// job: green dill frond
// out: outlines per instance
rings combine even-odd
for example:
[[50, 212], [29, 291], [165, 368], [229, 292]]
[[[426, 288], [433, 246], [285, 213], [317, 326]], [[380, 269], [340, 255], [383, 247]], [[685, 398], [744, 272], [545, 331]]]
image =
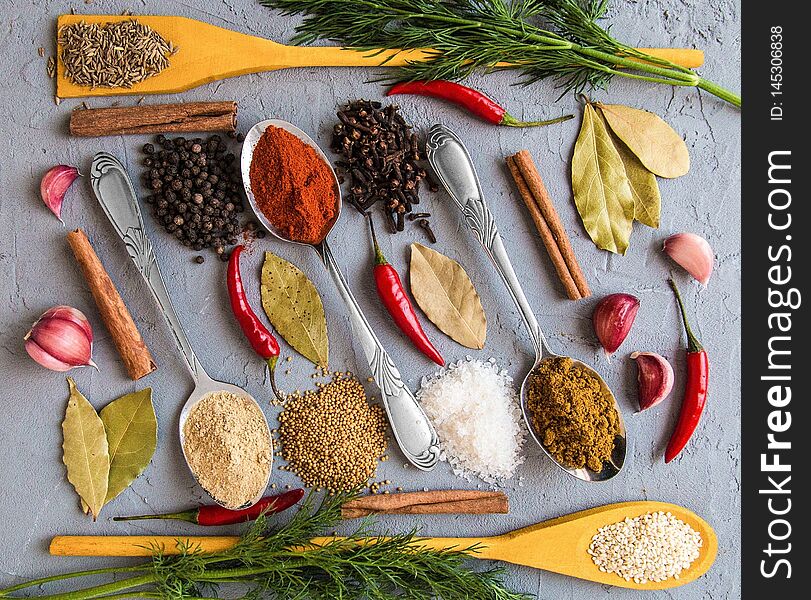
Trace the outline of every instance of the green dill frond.
[[605, 87], [614, 76], [679, 86], [696, 86], [740, 107], [740, 97], [700, 77], [689, 69], [639, 51], [616, 40], [600, 22], [606, 11], [607, 0], [261, 0], [261, 4], [289, 15], [304, 16], [292, 41], [298, 45], [327, 40], [359, 51], [376, 51], [382, 48], [434, 49], [427, 60], [392, 68], [380, 81], [445, 79], [461, 81], [477, 71], [516, 70], [522, 83], [529, 84], [551, 78], [563, 92]]

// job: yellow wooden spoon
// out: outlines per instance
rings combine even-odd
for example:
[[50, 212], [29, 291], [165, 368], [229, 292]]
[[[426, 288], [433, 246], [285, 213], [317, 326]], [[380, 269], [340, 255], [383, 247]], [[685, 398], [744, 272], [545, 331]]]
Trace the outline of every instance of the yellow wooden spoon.
[[[680, 586], [695, 580], [709, 570], [717, 554], [717, 538], [709, 524], [688, 509], [672, 504], [649, 501], [640, 501], [607, 505], [575, 513], [494, 537], [442, 538], [422, 538], [420, 542], [426, 547], [435, 549], [464, 548], [477, 544], [481, 547], [475, 558], [497, 560], [546, 570], [600, 583], [635, 589], [665, 589]], [[689, 525], [701, 534], [703, 544], [698, 558], [676, 579], [644, 584], [627, 581], [615, 574], [602, 572], [596, 567], [587, 551], [592, 538], [602, 526], [656, 511], [669, 512]], [[198, 546], [202, 552], [218, 552], [232, 547], [238, 540], [238, 536], [56, 536], [51, 541], [50, 554], [64, 556], [150, 556], [153, 548], [161, 548], [165, 554], [178, 554], [178, 541], [183, 541], [188, 548]], [[322, 544], [333, 538], [315, 538], [313, 544]]]
[[[239, 75], [295, 67], [316, 67], [379, 66], [388, 59], [387, 66], [402, 66], [408, 61], [421, 60], [427, 56], [426, 51], [416, 50], [398, 53], [394, 50], [385, 50], [381, 53], [350, 51], [339, 47], [287, 46], [265, 39], [244, 34], [185, 17], [171, 16], [74, 15], [66, 14], [58, 17], [58, 28], [82, 21], [89, 23], [103, 23], [134, 19], [150, 27], [179, 49], [170, 59], [170, 66], [159, 73], [129, 88], [87, 87], [75, 85], [65, 77], [64, 66], [61, 61], [61, 46], [57, 46], [57, 96], [61, 98], [137, 94], [166, 94], [184, 91], [209, 82]], [[703, 51], [690, 49], [641, 49], [645, 52], [693, 69], [703, 64]]]

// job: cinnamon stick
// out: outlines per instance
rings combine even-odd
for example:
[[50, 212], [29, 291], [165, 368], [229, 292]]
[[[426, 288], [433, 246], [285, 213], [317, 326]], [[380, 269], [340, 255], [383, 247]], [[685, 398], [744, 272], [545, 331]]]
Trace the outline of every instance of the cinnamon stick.
[[555, 240], [520, 171], [512, 156], [508, 156], [506, 160], [509, 169], [520, 195], [530, 214], [561, 282], [569, 299], [574, 300], [582, 299], [582, 297]]
[[490, 492], [470, 490], [437, 490], [424, 492], [409, 492], [394, 494], [379, 494], [360, 497], [345, 503], [342, 507], [342, 518], [347, 519], [364, 517], [373, 514], [505, 514], [509, 512], [508, 496], [501, 492]]
[[68, 242], [87, 282], [103, 321], [110, 334], [129, 375], [132, 380], [137, 380], [155, 370], [157, 367], [133, 320], [131, 315], [85, 234], [80, 228], [67, 234]]
[[219, 102], [192, 102], [186, 103], [83, 109], [76, 109], [70, 113], [70, 133], [75, 136], [90, 137], [126, 134], [136, 134], [216, 131], [235, 132], [236, 126], [237, 103], [232, 101]]
[[[528, 151], [523, 150], [508, 158], [508, 165], [524, 202], [529, 210], [553, 262], [569, 298], [574, 300], [589, 297], [591, 292], [574, 253], [571, 243], [540, 175]], [[564, 267], [569, 276], [560, 275]]]

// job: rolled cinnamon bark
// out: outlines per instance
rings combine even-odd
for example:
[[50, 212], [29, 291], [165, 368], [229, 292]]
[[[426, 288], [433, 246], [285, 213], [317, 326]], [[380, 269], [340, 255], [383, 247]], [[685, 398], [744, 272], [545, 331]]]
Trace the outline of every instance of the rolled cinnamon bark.
[[131, 379], [137, 380], [154, 371], [157, 367], [133, 320], [131, 315], [85, 234], [80, 228], [67, 234], [68, 242], [87, 282], [103, 322], [110, 333], [114, 343]]
[[466, 490], [437, 490], [424, 492], [409, 492], [394, 494], [379, 494], [360, 497], [345, 503], [342, 507], [342, 518], [347, 519], [364, 517], [373, 514], [505, 514], [509, 512], [508, 496], [501, 492]]
[[522, 200], [527, 208], [556, 271], [559, 279], [563, 285], [569, 299], [576, 300], [583, 298], [572, 276], [550, 229], [544, 218], [513, 157], [508, 155], [506, 161]]
[[[562, 275], [561, 280], [567, 289], [567, 294], [572, 299], [586, 298], [590, 296], [591, 292], [574, 253], [571, 243], [540, 175], [528, 151], [523, 150], [508, 158], [508, 164], [524, 201], [530, 211], [553, 261], [556, 262], [558, 253], [565, 264], [567, 270], [576, 287], [576, 296]], [[521, 189], [521, 185], [517, 176], [518, 172], [523, 180], [526, 189], [531, 193], [527, 197]], [[543, 220], [551, 239], [544, 235], [543, 224], [539, 224], [539, 220]], [[555, 263], [556, 268], [560, 274], [559, 264]], [[553, 244], [558, 251], [550, 250]]]
[[237, 103], [232, 101], [222, 102], [193, 102], [185, 103], [87, 109], [77, 109], [72, 111], [70, 117], [70, 134], [76, 136], [89, 137], [128, 134], [199, 132], [219, 131], [234, 132], [236, 128]]

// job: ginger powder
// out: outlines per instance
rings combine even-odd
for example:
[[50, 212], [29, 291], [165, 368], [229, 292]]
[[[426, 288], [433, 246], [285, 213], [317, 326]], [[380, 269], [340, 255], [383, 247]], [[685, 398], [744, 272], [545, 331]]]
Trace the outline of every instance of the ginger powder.
[[267, 484], [272, 458], [271, 442], [268, 427], [260, 408], [251, 400], [226, 391], [209, 393], [192, 408], [183, 428], [184, 436], [183, 450], [189, 465], [201, 486], [218, 502], [229, 508], [238, 508], [248, 503], [263, 492]]

